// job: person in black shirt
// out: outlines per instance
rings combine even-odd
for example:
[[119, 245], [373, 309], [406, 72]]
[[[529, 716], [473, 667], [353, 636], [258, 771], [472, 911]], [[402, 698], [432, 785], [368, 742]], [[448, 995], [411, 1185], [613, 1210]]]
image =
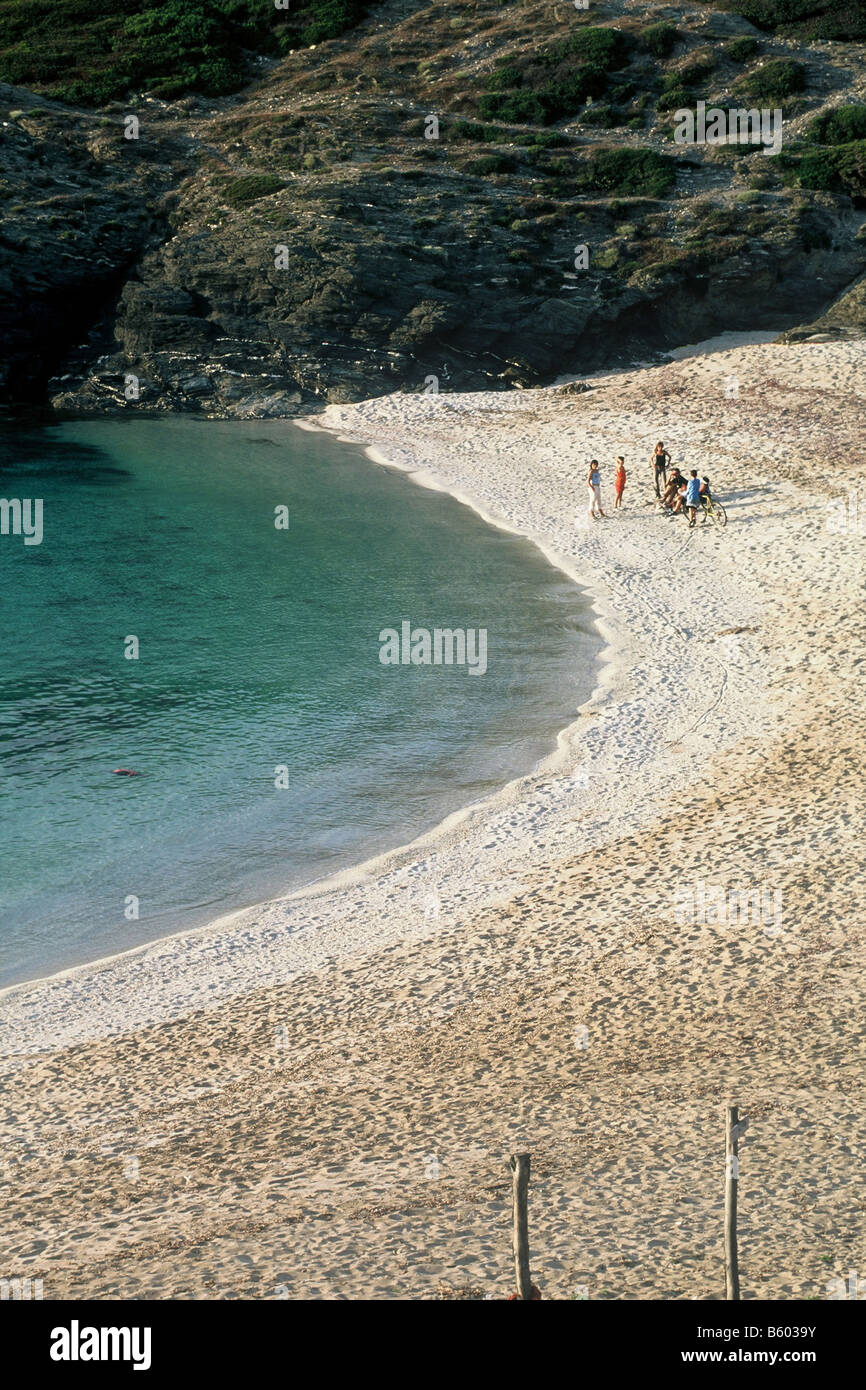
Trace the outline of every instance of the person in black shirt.
[[652, 462], [654, 474], [655, 494], [657, 498], [661, 498], [660, 483], [660, 477], [667, 487], [667, 469], [670, 463], [670, 456], [661, 440], [656, 445], [652, 458]]
[[678, 467], [674, 467], [670, 478], [666, 483], [665, 491], [661, 499], [663, 507], [678, 511], [681, 505], [679, 495], [680, 490], [685, 487], [686, 479], [681, 473]]

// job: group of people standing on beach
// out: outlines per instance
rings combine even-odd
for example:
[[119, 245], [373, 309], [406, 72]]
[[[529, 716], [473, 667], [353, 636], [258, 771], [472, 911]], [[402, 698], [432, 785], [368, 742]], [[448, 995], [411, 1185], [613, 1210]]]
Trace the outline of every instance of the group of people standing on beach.
[[[687, 479], [675, 465], [672, 469], [670, 455], [660, 440], [655, 447], [651, 460], [655, 494], [662, 508], [670, 515], [688, 512], [690, 526], [695, 525], [697, 509], [710, 494], [709, 478], [699, 479], [695, 469], [690, 470], [690, 475]], [[598, 460], [592, 459], [588, 467], [587, 482], [589, 496], [588, 515], [593, 520], [606, 517], [601, 505], [601, 477]], [[627, 477], [623, 456], [618, 456], [614, 484], [614, 509], [620, 510]]]

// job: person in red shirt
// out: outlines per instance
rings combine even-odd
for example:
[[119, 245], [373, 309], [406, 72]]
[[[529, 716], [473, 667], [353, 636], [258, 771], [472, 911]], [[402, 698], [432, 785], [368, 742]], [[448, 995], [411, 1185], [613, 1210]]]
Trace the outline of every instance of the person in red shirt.
[[623, 456], [618, 456], [617, 461], [617, 470], [615, 476], [615, 497], [614, 508], [619, 509], [622, 505], [622, 498], [626, 480], [626, 473]]

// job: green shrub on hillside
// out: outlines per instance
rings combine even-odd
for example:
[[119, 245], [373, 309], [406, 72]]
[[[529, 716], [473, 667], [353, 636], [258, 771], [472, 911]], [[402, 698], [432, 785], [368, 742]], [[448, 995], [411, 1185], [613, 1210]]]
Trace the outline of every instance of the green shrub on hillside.
[[758, 40], [750, 36], [743, 36], [730, 41], [725, 48], [725, 53], [731, 61], [742, 64], [750, 61], [757, 56], [760, 46]]
[[623, 117], [621, 111], [606, 103], [597, 103], [580, 111], [577, 118], [582, 125], [605, 127], [609, 128], [623, 123]]
[[490, 90], [502, 90], [517, 87], [522, 84], [523, 76], [521, 70], [516, 65], [509, 61], [505, 61], [496, 67], [493, 72], [489, 74], [485, 80], [485, 86]]
[[545, 108], [537, 95], [531, 91], [518, 91], [514, 92], [498, 92], [488, 93], [481, 97], [479, 104], [479, 113], [484, 118], [496, 119], [515, 124], [543, 124], [546, 116]]
[[314, 2], [303, 7], [302, 14], [307, 21], [300, 35], [301, 43], [308, 45], [316, 44], [337, 37], [347, 30], [357, 25], [366, 13], [366, 5], [359, 0], [314, 0]]
[[712, 53], [705, 51], [693, 56], [691, 60], [675, 74], [670, 75], [682, 85], [688, 86], [701, 83], [715, 71], [716, 64]]
[[588, 159], [581, 162], [577, 172], [578, 186], [586, 191], [595, 190], [611, 195], [660, 198], [668, 191], [675, 179], [674, 160], [647, 149], [611, 148], [600, 150]]
[[569, 74], [557, 81], [540, 88], [539, 95], [546, 112], [546, 119], [549, 123], [573, 114], [586, 105], [587, 100], [594, 100], [604, 95], [607, 84], [605, 71], [592, 67], [581, 67], [574, 73]]
[[665, 112], [672, 110], [684, 109], [693, 107], [695, 103], [692, 93], [681, 87], [674, 87], [660, 94], [657, 104], [658, 112]]
[[607, 71], [619, 66], [626, 56], [626, 40], [619, 30], [597, 26], [591, 26], [579, 30], [568, 38], [561, 40], [539, 53], [538, 60], [548, 67], [554, 67], [571, 58], [576, 58], [583, 63], [588, 63]]
[[716, 8], [739, 14], [760, 29], [771, 32], [776, 31], [806, 40], [820, 39], [853, 40], [866, 40], [866, 10], [861, 0], [712, 0]]
[[589, 99], [594, 100], [605, 94], [609, 73], [625, 61], [627, 50], [626, 40], [618, 31], [601, 27], [587, 27], [526, 58], [507, 58], [485, 79], [488, 90], [480, 99], [479, 110], [482, 117], [518, 123], [548, 124], [576, 113]]
[[35, 4], [33, 0], [0, 0], [0, 80], [31, 87], [57, 99], [94, 106], [123, 98], [130, 89], [147, 90], [169, 98], [192, 90], [216, 97], [236, 90], [249, 80], [248, 52], [277, 54], [301, 43], [313, 43], [336, 36], [358, 22], [367, 9], [361, 0], [293, 0], [290, 10], [276, 10], [272, 0], [53, 0], [50, 5]]
[[702, 87], [706, 78], [715, 70], [715, 63], [711, 54], [703, 53], [696, 56], [684, 67], [675, 72], [669, 73], [664, 79], [661, 93], [657, 100], [657, 110], [661, 112], [694, 106], [697, 98], [694, 89]]
[[807, 149], [802, 153], [789, 153], [783, 156], [782, 170], [785, 181], [803, 188], [846, 194], [862, 204], [866, 197], [866, 140], [859, 140], [844, 145], [826, 146], [815, 149]]
[[482, 125], [478, 123], [461, 119], [453, 122], [450, 126], [450, 137], [455, 140], [491, 143], [504, 143], [510, 139], [509, 132], [503, 127]]
[[840, 145], [866, 139], [866, 105], [850, 105], [823, 112], [809, 126], [809, 137], [822, 145]]
[[520, 143], [525, 146], [544, 150], [571, 146], [571, 141], [568, 136], [561, 132], [552, 132], [540, 132], [529, 134], [525, 139], [521, 138]]
[[658, 22], [647, 27], [642, 33], [641, 37], [648, 48], [657, 58], [664, 58], [668, 56], [678, 42], [679, 34], [675, 25], [663, 22]]
[[467, 162], [463, 167], [463, 171], [469, 174], [482, 177], [494, 174], [512, 173], [515, 168], [515, 159], [511, 156], [496, 154], [482, 156]]
[[584, 107], [588, 98], [593, 99], [603, 94], [605, 86], [604, 75], [585, 69], [560, 82], [548, 84], [536, 91], [519, 89], [515, 91], [484, 94], [479, 104], [479, 113], [483, 117], [519, 124], [549, 124], [566, 116], [573, 115]]
[[784, 59], [774, 59], [751, 71], [738, 80], [737, 90], [752, 99], [759, 101], [780, 101], [805, 89], [807, 80], [807, 70], [804, 64], [796, 60]]
[[284, 185], [281, 179], [269, 174], [247, 175], [227, 180], [221, 190], [221, 200], [233, 207], [238, 208], [246, 206], [281, 189]]

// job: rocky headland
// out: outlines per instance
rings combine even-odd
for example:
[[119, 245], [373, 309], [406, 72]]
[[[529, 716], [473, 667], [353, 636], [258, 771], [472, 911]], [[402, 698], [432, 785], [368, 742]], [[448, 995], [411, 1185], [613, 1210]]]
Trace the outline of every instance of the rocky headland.
[[[0, 85], [0, 320], [6, 349], [0, 375], [0, 400], [68, 411], [189, 410], [213, 416], [286, 416], [391, 392], [529, 387], [635, 360], [726, 330], [792, 331], [795, 338], [863, 332], [866, 244], [865, 32], [855, 13], [832, 20], [821, 3], [798, 7], [813, 18], [787, 27], [745, 0], [722, 9], [710, 4], [506, 4], [482, 0], [453, 5], [389, 1], [347, 13], [338, 37], [304, 44], [318, 29], [293, 28], [237, 58], [246, 84], [222, 96], [195, 89], [221, 84], [200, 75], [156, 80], [104, 102], [123, 77], [63, 83], [55, 70], [0, 46], [0, 76], [26, 77], [29, 85]], [[726, 107], [783, 109], [784, 148], [772, 158], [753, 145], [675, 145], [673, 110], [700, 100]]]

